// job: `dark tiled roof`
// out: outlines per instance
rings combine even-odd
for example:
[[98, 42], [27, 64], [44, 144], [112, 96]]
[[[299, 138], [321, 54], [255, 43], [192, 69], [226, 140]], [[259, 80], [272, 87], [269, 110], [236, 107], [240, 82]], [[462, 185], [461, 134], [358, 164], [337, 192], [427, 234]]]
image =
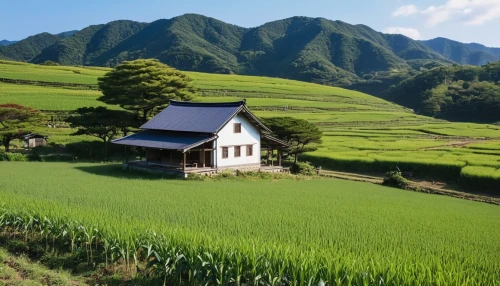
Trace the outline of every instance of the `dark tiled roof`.
[[145, 130], [119, 139], [113, 140], [112, 143], [129, 146], [135, 146], [152, 148], [161, 149], [180, 150], [184, 152], [202, 144], [216, 139], [216, 136], [209, 135], [191, 134], [175, 132]]
[[264, 141], [273, 142], [273, 143], [281, 146], [287, 148], [291, 146], [287, 143], [279, 139], [269, 135], [265, 134], [264, 134], [262, 135], [261, 136], [261, 140]]
[[28, 134], [24, 136], [24, 139], [28, 140], [26, 139], [38, 138], [42, 138], [46, 139], [49, 137], [47, 136], [35, 133], [30, 133], [32, 134]]
[[148, 122], [141, 126], [141, 129], [176, 131], [208, 133], [216, 133], [235, 115], [244, 109], [246, 115], [255, 124], [267, 131], [269, 130], [245, 107], [245, 101], [222, 103], [199, 103], [189, 102], [171, 101], [169, 106]]

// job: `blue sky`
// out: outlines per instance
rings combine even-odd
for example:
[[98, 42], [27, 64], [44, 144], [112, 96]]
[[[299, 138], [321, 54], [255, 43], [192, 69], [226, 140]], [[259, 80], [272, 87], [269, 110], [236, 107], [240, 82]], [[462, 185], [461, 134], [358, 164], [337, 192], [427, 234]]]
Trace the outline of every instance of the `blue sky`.
[[500, 47], [500, 4], [500, 0], [345, 0], [225, 0], [202, 0], [75, 0], [13, 0], [4, 2], [0, 11], [0, 39], [17, 40], [42, 32], [57, 33], [70, 30], [81, 29], [89, 25], [106, 23], [114, 20], [125, 19], [148, 22], [163, 18], [169, 18], [187, 13], [196, 13], [210, 16], [229, 23], [247, 27], [254, 27], [270, 21], [296, 16], [322, 17], [334, 20], [340, 20], [353, 24], [365, 24], [380, 32], [401, 33], [416, 39], [428, 39], [440, 36], [464, 42], [477, 42], [490, 46]]

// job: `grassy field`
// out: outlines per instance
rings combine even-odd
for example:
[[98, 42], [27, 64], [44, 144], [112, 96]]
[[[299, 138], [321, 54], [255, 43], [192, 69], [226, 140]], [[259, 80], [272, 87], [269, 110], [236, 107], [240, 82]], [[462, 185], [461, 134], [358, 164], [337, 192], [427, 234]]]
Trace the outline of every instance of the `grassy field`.
[[[19, 211], [30, 211], [54, 220], [54, 224], [77, 220], [88, 229], [98, 228], [97, 237], [116, 238], [118, 245], [122, 240], [135, 241], [149, 230], [154, 230], [158, 235], [164, 233], [170, 246], [183, 245], [182, 251], [187, 256], [204, 251], [210, 253], [216, 263], [236, 263], [237, 256], [244, 257], [239, 265], [245, 269], [252, 269], [251, 257], [260, 257], [255, 271], [277, 275], [280, 264], [297, 278], [303, 275], [302, 284], [310, 277], [331, 281], [329, 285], [343, 284], [422, 285], [494, 285], [500, 281], [500, 209], [496, 206], [445, 197], [403, 191], [369, 184], [338, 180], [295, 180], [261, 181], [230, 180], [197, 182], [138, 177], [121, 171], [119, 165], [54, 163], [14, 163], [0, 163], [0, 194], [4, 208]], [[235, 269], [226, 264], [227, 275], [235, 275]], [[262, 281], [267, 281], [268, 277], [261, 276]], [[129, 254], [136, 253], [135, 247]], [[62, 231], [64, 227], [54, 226]]]
[[25, 257], [19, 257], [19, 255], [14, 255], [0, 248], [0, 285], [13, 286], [18, 286], [28, 285], [32, 286], [51, 285], [89, 285], [85, 282], [83, 277], [74, 276], [69, 273], [64, 271], [48, 269], [42, 265], [34, 263]]
[[[418, 115], [409, 110], [375, 97], [354, 91], [296, 81], [272, 78], [245, 76], [208, 74], [189, 72], [195, 84], [200, 90], [199, 97], [195, 100], [209, 102], [241, 100], [246, 97], [249, 107], [260, 117], [289, 116], [306, 119], [320, 126], [324, 133], [323, 143], [318, 150], [307, 155], [307, 159], [322, 167], [331, 169], [382, 173], [393, 167], [397, 166], [422, 176], [444, 179], [465, 177], [472, 181], [483, 178], [489, 179], [489, 189], [499, 184], [496, 175], [500, 168], [500, 126], [484, 124], [460, 123], [452, 123]], [[104, 104], [96, 100], [101, 92], [88, 90], [75, 90], [51, 87], [19, 85], [0, 83], [0, 103], [17, 103], [48, 111], [71, 110], [85, 106], [99, 106]], [[22, 79], [68, 83], [97, 84], [97, 79], [109, 69], [88, 67], [51, 67], [20, 63], [0, 61], [0, 78]], [[42, 131], [52, 136], [52, 142], [63, 143], [77, 140], [66, 138], [60, 134], [68, 134], [46, 128]], [[472, 173], [473, 167], [481, 167], [481, 172]]]

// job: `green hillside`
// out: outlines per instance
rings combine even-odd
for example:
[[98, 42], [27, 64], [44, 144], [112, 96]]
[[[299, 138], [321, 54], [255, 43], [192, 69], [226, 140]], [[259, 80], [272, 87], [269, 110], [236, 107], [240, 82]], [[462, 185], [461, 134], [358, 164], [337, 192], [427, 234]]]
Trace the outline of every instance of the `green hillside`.
[[90, 26], [71, 35], [61, 40], [45, 49], [30, 61], [37, 63], [42, 63], [49, 60], [65, 65], [88, 65], [92, 63], [94, 59], [98, 57], [107, 50], [112, 48], [125, 39], [142, 29], [147, 24], [131, 21], [122, 20], [120, 21], [114, 21], [104, 25], [96, 25]]
[[444, 38], [436, 38], [425, 41], [420, 41], [424, 44], [448, 59], [460, 64], [480, 66], [492, 62], [500, 61], [500, 49], [490, 48], [477, 44], [466, 44]]
[[13, 60], [20, 61], [30, 61], [42, 52], [46, 48], [58, 42], [61, 38], [56, 35], [54, 35], [47, 33], [42, 33], [27, 38], [23, 40], [7, 46], [0, 46], [0, 58]]
[[[49, 60], [65, 65], [74, 65], [113, 66], [127, 60], [142, 58], [155, 58], [169, 65], [182, 70], [228, 74], [232, 73], [286, 78], [312, 82], [332, 84], [356, 88], [363, 84], [374, 87], [372, 94], [377, 94], [429, 65], [451, 64], [452, 62], [432, 50], [423, 44], [401, 35], [390, 35], [379, 33], [364, 25], [352, 25], [339, 21], [333, 21], [321, 18], [296, 17], [275, 21], [253, 28], [243, 28], [201, 15], [187, 14], [175, 18], [158, 20], [148, 24], [122, 20], [100, 25], [90, 26], [65, 38], [46, 46], [36, 54], [30, 53], [28, 57], [21, 58], [10, 53], [0, 53], [3, 58], [41, 63]], [[26, 53], [23, 49], [18, 54]], [[18, 45], [24, 44], [21, 40]]]
[[[484, 124], [462, 123], [453, 123], [415, 114], [410, 110], [381, 99], [355, 91], [297, 81], [263, 77], [211, 74], [188, 72], [199, 91], [198, 101], [231, 101], [246, 98], [249, 106], [260, 117], [289, 116], [306, 119], [320, 126], [324, 133], [323, 143], [319, 150], [307, 155], [307, 159], [327, 169], [382, 173], [396, 166], [406, 170], [414, 171], [417, 176], [429, 176], [444, 180], [455, 180], [460, 177], [462, 183], [485, 180], [485, 185], [498, 184], [497, 171], [500, 167], [500, 126]], [[0, 103], [16, 103], [44, 110], [50, 114], [59, 111], [69, 111], [80, 107], [104, 105], [95, 99], [101, 95], [97, 90], [83, 90], [34, 85], [0, 83]], [[57, 81], [63, 84], [73, 83], [96, 84], [97, 78], [107, 71], [102, 68], [51, 67], [11, 62], [0, 62], [0, 74], [8, 78], [39, 81]], [[73, 130], [65, 128], [41, 128], [40, 132], [50, 135], [52, 142], [61, 144], [94, 139], [87, 137], [66, 136]]]
[[463, 66], [454, 66], [437, 68], [426, 72], [404, 81], [392, 88], [387, 95], [387, 99], [416, 110], [422, 114], [457, 121], [471, 121], [492, 123], [500, 122], [500, 73], [500, 63], [493, 63], [481, 67]]

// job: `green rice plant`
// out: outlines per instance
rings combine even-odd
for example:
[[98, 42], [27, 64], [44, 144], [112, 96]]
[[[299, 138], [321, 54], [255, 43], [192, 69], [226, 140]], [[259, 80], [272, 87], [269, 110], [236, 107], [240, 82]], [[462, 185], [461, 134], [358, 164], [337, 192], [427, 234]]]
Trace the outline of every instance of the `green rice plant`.
[[468, 166], [463, 168], [461, 172], [461, 180], [464, 185], [473, 186], [478, 190], [478, 186], [484, 190], [490, 190], [496, 193], [498, 193], [500, 189], [500, 169], [498, 168], [487, 167], [479, 166]]
[[104, 106], [104, 103], [96, 100], [101, 94], [99, 91], [83, 90], [75, 90], [51, 87], [46, 87], [27, 85], [4, 84], [0, 82], [0, 104], [9, 103], [14, 103], [30, 107], [41, 110], [74, 110], [80, 107], [89, 106]]
[[48, 252], [55, 252], [62, 247], [81, 255], [91, 264], [106, 264], [113, 269], [122, 268], [131, 276], [138, 275], [137, 266], [146, 265], [149, 274], [169, 285], [256, 285], [318, 285], [320, 279], [330, 285], [458, 285], [494, 285], [500, 278], [498, 206], [445, 197], [408, 192], [370, 184], [326, 179], [299, 181], [287, 180], [247, 181], [235, 180], [198, 182], [147, 178], [135, 179], [120, 171], [120, 165], [12, 162], [0, 164], [0, 194], [3, 204], [0, 213], [0, 228], [4, 234], [43, 245]]

